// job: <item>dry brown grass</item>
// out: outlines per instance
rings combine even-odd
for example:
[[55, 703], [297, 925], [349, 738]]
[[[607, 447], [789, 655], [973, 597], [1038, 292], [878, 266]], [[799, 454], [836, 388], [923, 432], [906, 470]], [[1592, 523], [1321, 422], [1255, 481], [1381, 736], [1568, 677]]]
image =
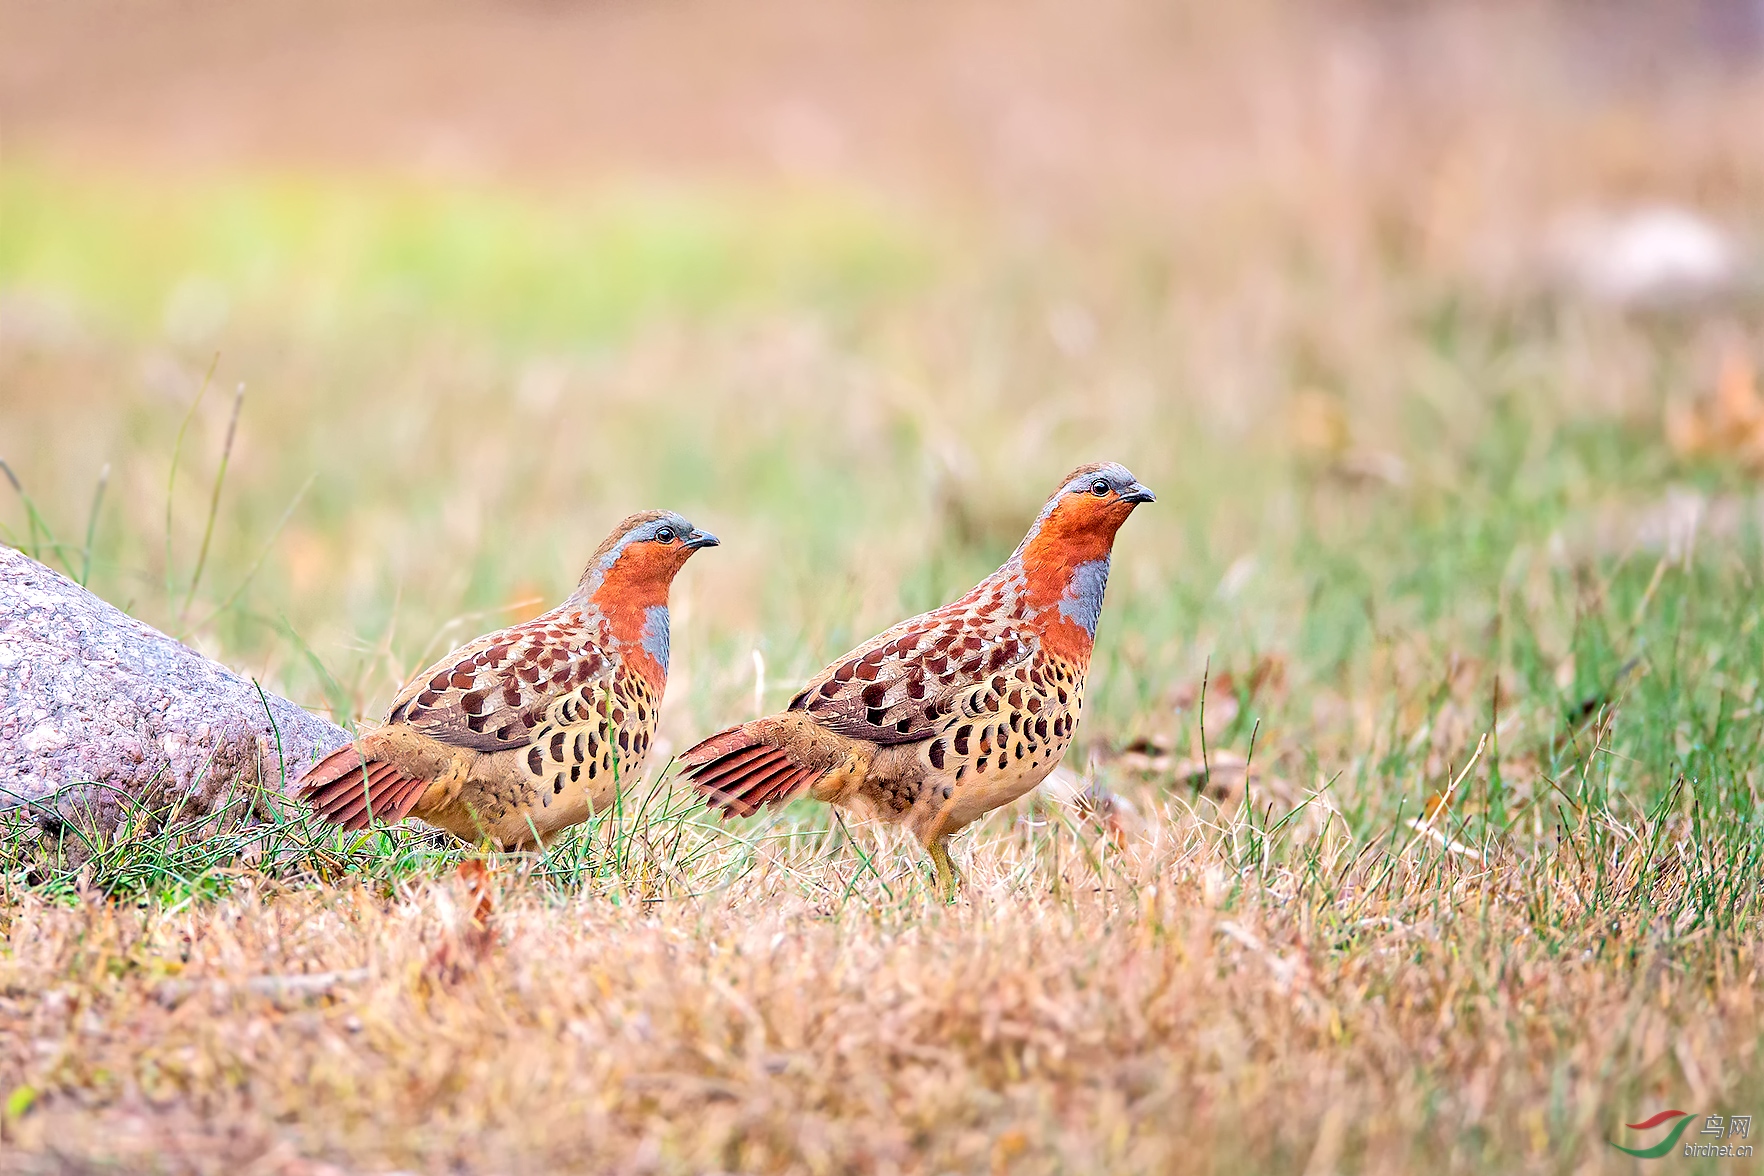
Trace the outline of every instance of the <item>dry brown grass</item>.
[[[19, 895], [6, 911], [10, 956], [0, 958], [0, 1086], [31, 1072], [45, 1106], [10, 1126], [6, 1172], [86, 1171], [95, 1166], [268, 1173], [344, 1170], [845, 1171], [1627, 1171], [1630, 1161], [1607, 1148], [1612, 1092], [1706, 1103], [1756, 1071], [1758, 937], [1699, 934], [1595, 910], [1596, 867], [1567, 857], [1443, 853], [1420, 835], [1391, 857], [1312, 830], [1289, 866], [1247, 866], [1254, 827], [1166, 816], [1161, 847], [1135, 838], [1119, 856], [1067, 819], [1054, 837], [998, 822], [974, 850], [968, 899], [947, 909], [884, 854], [890, 899], [849, 852], [783, 854], [775, 866], [708, 898], [643, 901], [655, 873], [634, 867], [628, 886], [563, 898], [500, 868], [487, 950], [477, 942], [463, 883], [415, 882], [390, 893], [249, 885], [212, 906], [166, 911], [86, 903], [70, 910]], [[1703, 878], [1678, 821], [1614, 848], [1603, 886], [1652, 885], [1624, 903], [1637, 913]], [[333, 976], [319, 994], [266, 987], [263, 977]], [[1658, 854], [1687, 856], [1662, 873], [1643, 859]]]

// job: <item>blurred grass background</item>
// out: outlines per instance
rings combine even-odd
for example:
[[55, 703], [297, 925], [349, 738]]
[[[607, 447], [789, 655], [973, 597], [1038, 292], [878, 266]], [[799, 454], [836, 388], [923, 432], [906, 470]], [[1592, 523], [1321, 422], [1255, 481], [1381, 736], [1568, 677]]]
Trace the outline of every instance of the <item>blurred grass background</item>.
[[[196, 6], [5, 6], [0, 60], [0, 452], [61, 546], [49, 546], [18, 495], [0, 505], [3, 538], [72, 571], [90, 563], [93, 590], [311, 707], [376, 718], [407, 674], [444, 647], [560, 599], [609, 525], [639, 507], [677, 508], [724, 539], [675, 586], [674, 663], [657, 756], [754, 709], [754, 651], [773, 707], [830, 657], [900, 616], [952, 598], [1004, 558], [1055, 479], [1081, 460], [1121, 459], [1161, 495], [1122, 532], [1072, 766], [1150, 810], [1240, 798], [1196, 772], [1204, 674], [1209, 752], [1256, 758], [1258, 798], [1281, 814], [1319, 786], [1365, 848], [1439, 802], [1486, 734], [1490, 749], [1446, 806], [1460, 842], [1545, 859], [1588, 827], [1691, 828], [1661, 935], [1714, 953], [1756, 945], [1761, 561], [1758, 243], [1764, 239], [1764, 16], [1714, 0], [1668, 12], [1647, 6], [1314, 4], [886, 7], [533, 4], [324, 8]], [[1600, 267], [1625, 253], [1623, 214], [1671, 208], [1718, 237], [1723, 263], [1657, 297], [1615, 290]], [[238, 385], [246, 388], [202, 582], [190, 587]], [[1468, 1155], [1566, 1161], [1517, 1127], [1496, 1129]], [[1686, 1079], [1657, 1051], [1624, 1080], [1677, 1091]], [[1757, 1093], [1755, 1061], [1695, 1089]]]
[[[371, 717], [424, 657], [560, 598], [610, 522], [645, 505], [681, 508], [729, 541], [679, 586], [675, 675], [663, 735], [673, 744], [752, 709], [752, 651], [763, 653], [773, 703], [828, 657], [901, 615], [950, 598], [1003, 557], [1051, 482], [1079, 460], [1121, 458], [1165, 496], [1124, 535], [1076, 764], [1147, 738], [1161, 751], [1199, 755], [1189, 708], [1205, 668], [1276, 685], [1221, 738], [1240, 754], [1261, 717], [1264, 763], [1302, 788], [1345, 772], [1356, 811], [1385, 814], [1467, 753], [1505, 691], [1532, 761], [1551, 761], [1556, 720], [1630, 683], [1672, 714], [1750, 652], [1686, 646], [1682, 633], [1747, 634], [1756, 549], [1747, 449], [1673, 446], [1666, 418], [1712, 400], [1723, 372], [1755, 353], [1759, 321], [1744, 271], [1664, 305], [1604, 297], [1561, 258], [1562, 222], [1651, 203], [1695, 209], [1740, 243], [1757, 236], [1756, 77], [1745, 26], [1717, 4], [1686, 26], [1636, 10], [1252, 7], [1231, 14], [1115, 5], [1088, 19], [1046, 6], [1007, 32], [980, 5], [935, 22], [858, 7], [836, 22], [782, 4], [755, 28], [710, 14], [470, 9], [412, 22], [394, 6], [345, 17], [334, 42], [296, 36], [283, 9], [228, 16], [135, 62], [128, 106], [92, 63], [155, 18], [77, 4], [58, 16], [14, 9], [7, 20], [38, 47], [34, 75], [15, 69], [0, 185], [1, 451], [55, 535], [103, 595], [314, 706]], [[1656, 798], [1694, 753], [1665, 726], [1635, 733], [1619, 789]], [[346, 87], [388, 26], [413, 38], [382, 88], [314, 123], [315, 78]], [[237, 386], [245, 395], [202, 582], [190, 589]], [[1694, 560], [1670, 534], [1686, 502], [1728, 520]], [[478, 88], [478, 105], [433, 107], [428, 75], [447, 61]], [[643, 73], [620, 46], [688, 70], [733, 108]], [[581, 90], [591, 65], [631, 80], [630, 94]], [[22, 498], [3, 517], [13, 543], [33, 542]], [[578, 68], [542, 71], [559, 39], [584, 54]]]

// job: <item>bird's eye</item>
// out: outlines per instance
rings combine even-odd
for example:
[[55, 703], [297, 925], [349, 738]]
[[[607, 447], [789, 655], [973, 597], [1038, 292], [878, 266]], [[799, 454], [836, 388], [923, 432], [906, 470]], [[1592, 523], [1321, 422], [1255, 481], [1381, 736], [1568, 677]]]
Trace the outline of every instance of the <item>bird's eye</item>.
[[663, 544], [669, 544], [673, 542], [675, 538], [675, 533], [673, 529], [669, 527], [662, 527], [655, 534], [655, 540]]
[[1099, 478], [1090, 485], [1091, 492], [1098, 497], [1104, 497], [1110, 492], [1111, 487], [1108, 481]]

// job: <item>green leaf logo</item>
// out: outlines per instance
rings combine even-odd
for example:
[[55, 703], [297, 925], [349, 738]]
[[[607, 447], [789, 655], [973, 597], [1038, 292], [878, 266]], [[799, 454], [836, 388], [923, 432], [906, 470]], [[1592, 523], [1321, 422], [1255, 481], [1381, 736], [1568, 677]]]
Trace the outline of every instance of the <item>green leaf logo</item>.
[[1670, 1120], [1677, 1120], [1666, 1138], [1656, 1145], [1642, 1149], [1634, 1149], [1609, 1141], [1616, 1149], [1637, 1158], [1650, 1159], [1663, 1157], [1675, 1147], [1680, 1136], [1691, 1121], [1689, 1113], [1679, 1110], [1667, 1110], [1658, 1113], [1641, 1122], [1626, 1124], [1631, 1130], [1648, 1130]]

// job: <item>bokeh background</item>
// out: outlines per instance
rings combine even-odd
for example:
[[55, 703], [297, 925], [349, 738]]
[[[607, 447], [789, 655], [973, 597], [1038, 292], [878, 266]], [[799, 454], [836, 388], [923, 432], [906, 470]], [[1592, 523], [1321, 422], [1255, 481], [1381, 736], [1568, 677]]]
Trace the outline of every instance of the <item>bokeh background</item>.
[[1381, 724], [1466, 658], [1511, 663], [1551, 705], [1600, 691], [1614, 666], [1575, 658], [1587, 573], [1638, 566], [1707, 519], [1738, 541], [1764, 439], [1754, 380], [1764, 179], [1764, 8], [1749, 0], [1681, 4], [614, 3], [75, 3], [0, 8], [0, 450], [21, 486], [0, 507], [7, 534], [116, 602], [318, 708], [373, 715], [426, 656], [561, 597], [610, 523], [638, 507], [677, 507], [727, 539], [679, 584], [669, 738], [751, 711], [758, 649], [768, 703], [853, 640], [958, 591], [1007, 553], [1042, 494], [1079, 461], [1120, 458], [1164, 495], [1125, 531], [1103, 632], [1089, 742], [1189, 746], [1181, 715], [1207, 665], [1284, 691], [1261, 702], [1287, 770], [1299, 776], [1373, 762]]

